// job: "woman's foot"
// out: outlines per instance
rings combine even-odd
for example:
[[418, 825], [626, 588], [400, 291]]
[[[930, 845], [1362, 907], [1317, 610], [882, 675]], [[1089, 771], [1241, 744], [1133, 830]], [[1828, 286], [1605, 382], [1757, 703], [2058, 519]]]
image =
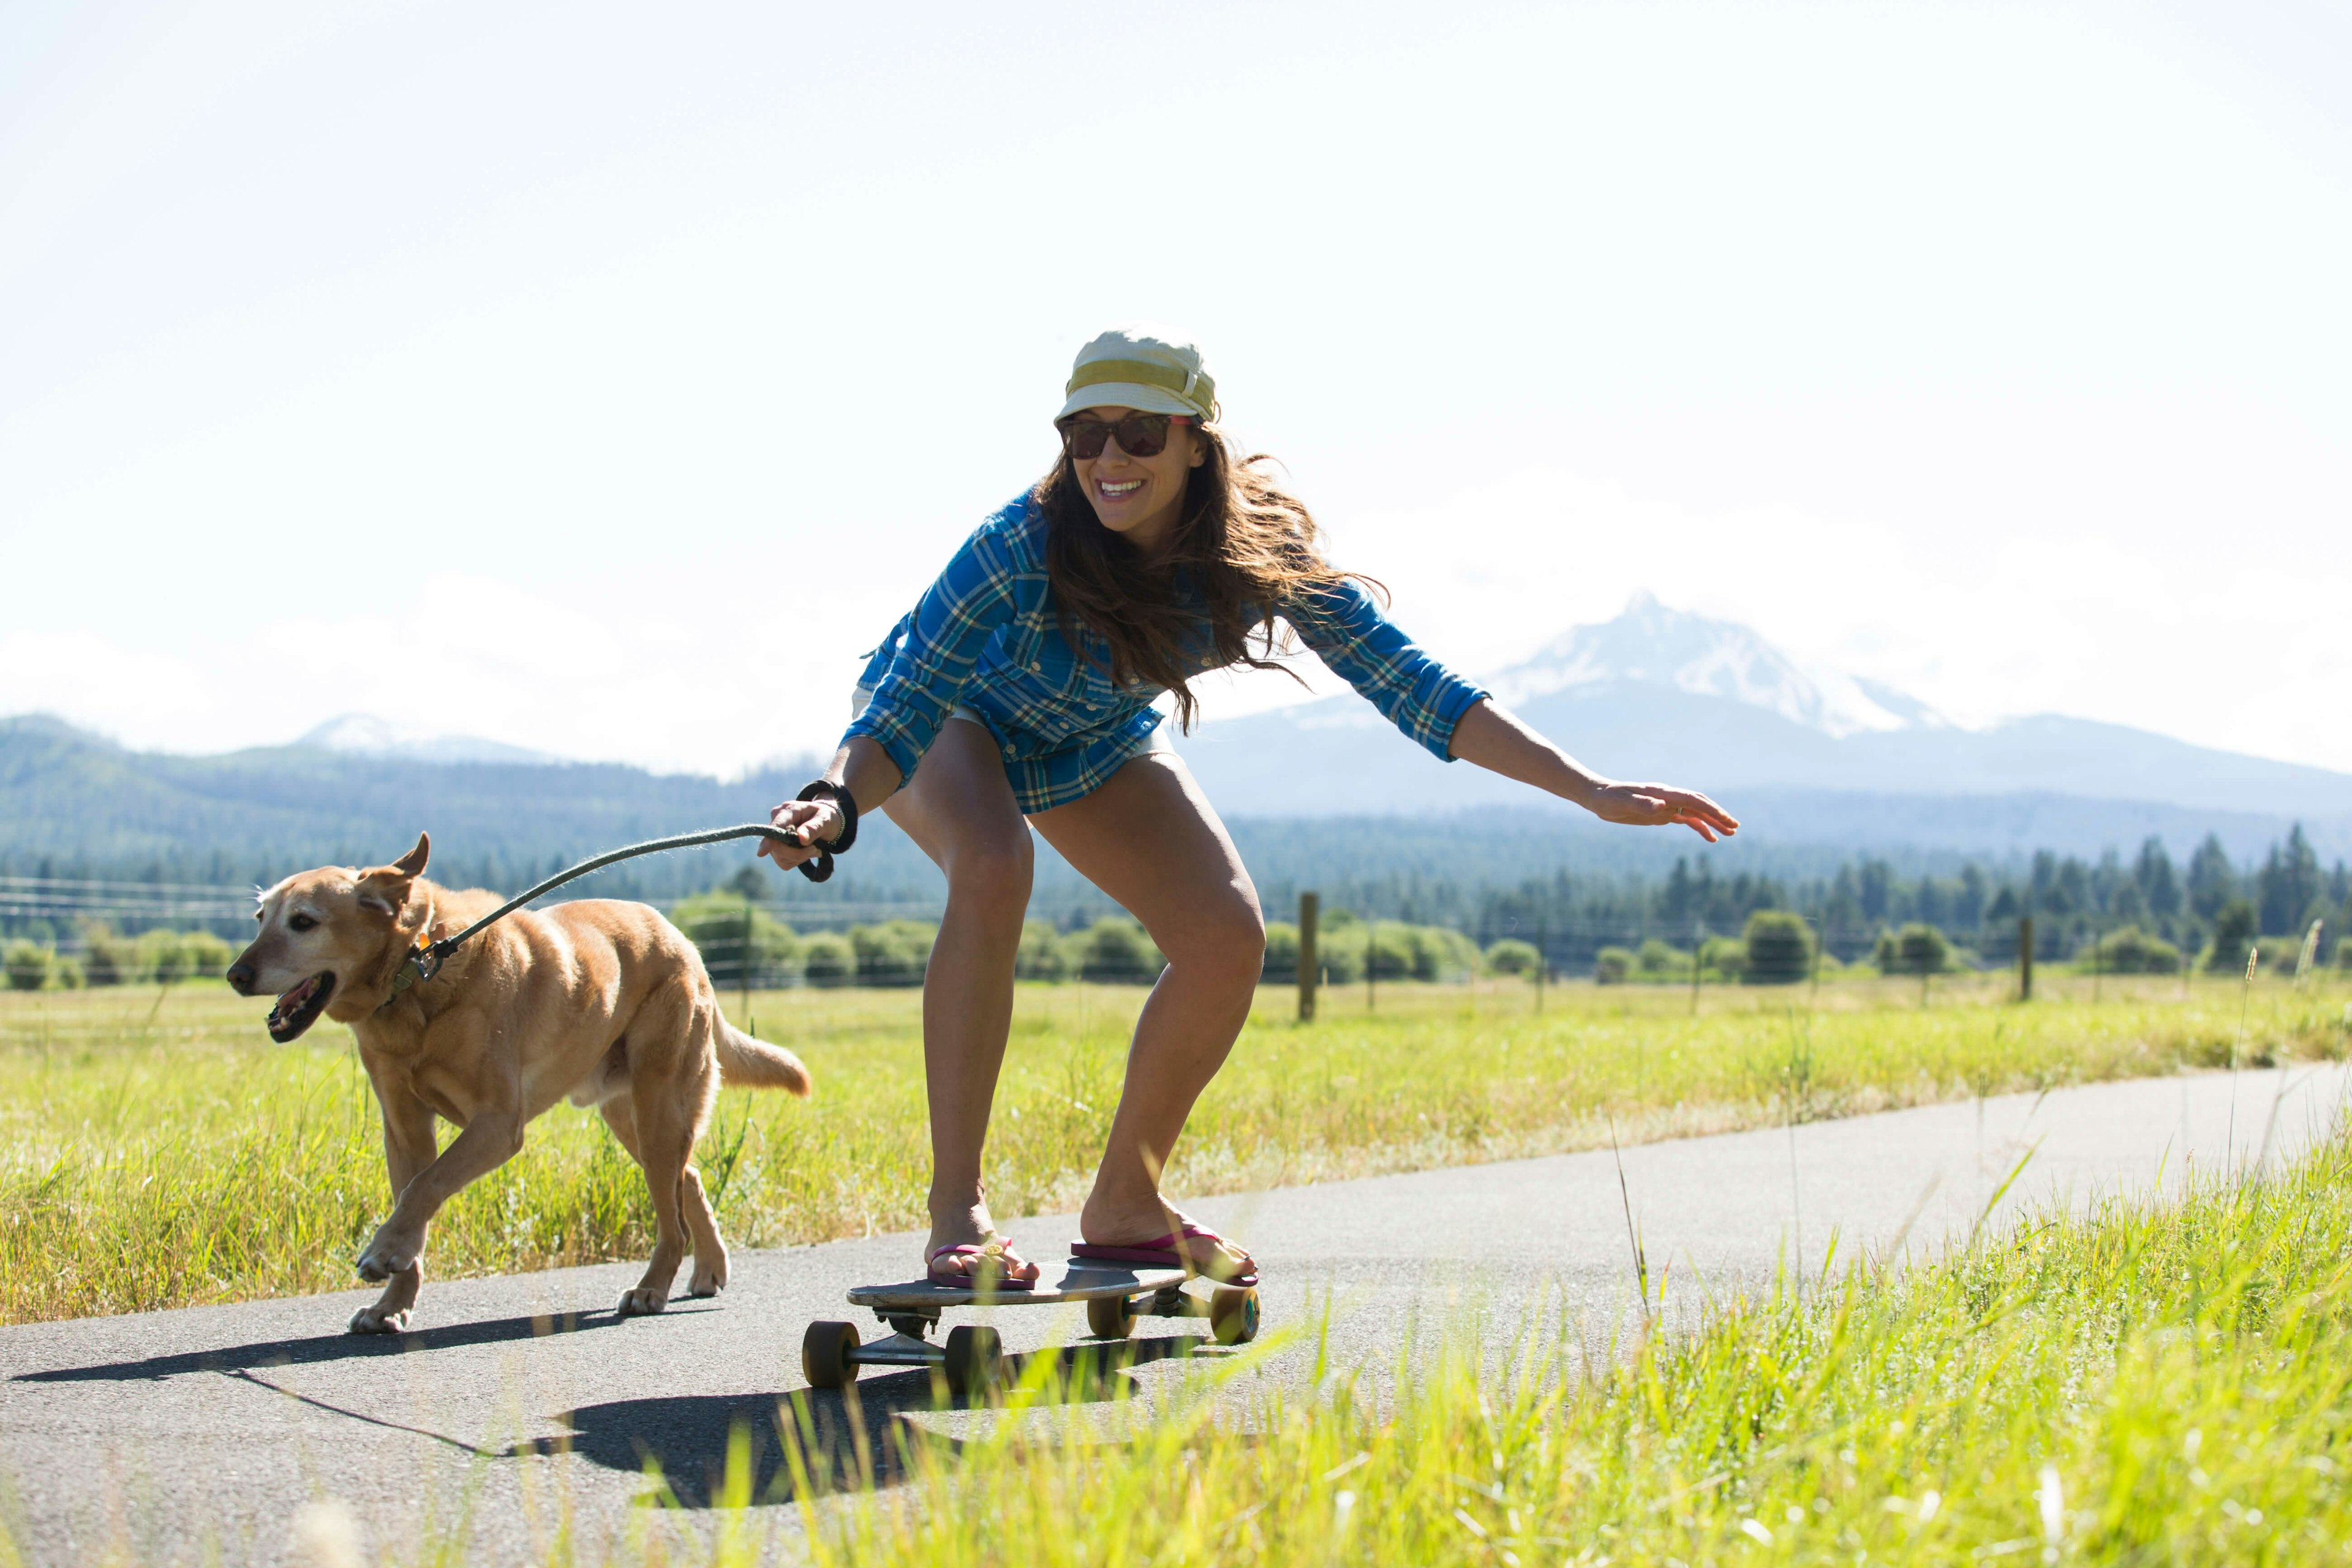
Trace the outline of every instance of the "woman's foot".
[[983, 1289], [1026, 1290], [1034, 1288], [1040, 1275], [1038, 1265], [1021, 1257], [1008, 1240], [993, 1235], [978, 1243], [946, 1243], [926, 1247], [926, 1276], [932, 1284]]
[[1119, 1226], [1107, 1220], [1096, 1222], [1091, 1204], [1081, 1218], [1082, 1239], [1073, 1245], [1073, 1256], [1159, 1267], [1176, 1267], [1220, 1284], [1245, 1287], [1257, 1283], [1257, 1265], [1244, 1247], [1172, 1209], [1160, 1207], [1150, 1220]]

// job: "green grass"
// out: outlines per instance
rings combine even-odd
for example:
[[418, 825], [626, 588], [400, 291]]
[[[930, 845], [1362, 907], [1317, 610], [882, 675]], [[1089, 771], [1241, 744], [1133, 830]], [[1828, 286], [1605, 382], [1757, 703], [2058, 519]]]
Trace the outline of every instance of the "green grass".
[[[1698, 1006], [1679, 988], [1555, 986], [1539, 1016], [1523, 983], [1454, 987], [1383, 984], [1369, 1015], [1362, 988], [1326, 993], [1320, 1020], [1297, 1026], [1289, 992], [1270, 988], [1171, 1167], [1178, 1194], [1524, 1156], [1637, 1139], [1853, 1113], [1905, 1104], [2224, 1064], [2239, 1026], [2235, 984], [2107, 979], [2095, 1005], [2088, 982], [2052, 981], [2032, 1006], [2004, 1005], [2000, 978], [1936, 981], [1924, 1009], [1917, 981], [1841, 983], [1820, 991], [1708, 989]], [[114, 1312], [350, 1286], [350, 1261], [389, 1206], [375, 1107], [342, 1029], [323, 1025], [294, 1047], [271, 1047], [259, 1028], [264, 1005], [194, 982], [169, 988], [0, 994], [0, 1322]], [[814, 1103], [730, 1092], [699, 1153], [730, 1243], [774, 1246], [918, 1226], [927, 1170], [916, 992], [794, 992], [753, 995], [760, 1032], [798, 1048], [816, 1072]], [[1003, 1216], [1076, 1206], [1107, 1123], [1140, 987], [1024, 986], [989, 1155], [992, 1198]], [[561, 1107], [532, 1126], [526, 1152], [445, 1210], [427, 1253], [433, 1279], [645, 1255], [651, 1247], [643, 1181], [593, 1114]], [[2260, 983], [2252, 989], [2246, 1058], [2346, 1053], [2347, 991]]]
[[[2090, 1217], [2045, 1214], [1996, 1243], [1911, 1272], [1864, 1265], [1812, 1288], [1710, 1310], [1702, 1328], [1591, 1357], [1571, 1333], [1533, 1326], [1508, 1362], [1482, 1355], [1476, 1331], [1456, 1331], [1418, 1373], [1251, 1379], [1249, 1358], [1194, 1381], [1122, 1444], [1063, 1441], [1021, 1408], [1059, 1396], [1044, 1356], [990, 1430], [958, 1445], [916, 1423], [898, 1424], [905, 1485], [825, 1497], [813, 1444], [787, 1445], [794, 1471], [818, 1478], [799, 1512], [814, 1560], [825, 1564], [1414, 1563], [2237, 1563], [2339, 1561], [2352, 1554], [2352, 1151], [2340, 1140], [2276, 1180], [2236, 1187], [2208, 1181], [2178, 1207], [2112, 1201]], [[747, 1561], [761, 1552], [772, 1518], [720, 1513], [718, 1561]]]

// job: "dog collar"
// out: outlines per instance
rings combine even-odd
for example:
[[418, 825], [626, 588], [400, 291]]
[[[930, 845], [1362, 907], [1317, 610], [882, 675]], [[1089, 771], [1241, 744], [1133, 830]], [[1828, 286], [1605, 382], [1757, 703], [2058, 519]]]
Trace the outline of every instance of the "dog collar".
[[430, 944], [421, 940], [406, 954], [393, 978], [385, 1002], [379, 1006], [381, 1011], [414, 985], [430, 978], [440, 966]]

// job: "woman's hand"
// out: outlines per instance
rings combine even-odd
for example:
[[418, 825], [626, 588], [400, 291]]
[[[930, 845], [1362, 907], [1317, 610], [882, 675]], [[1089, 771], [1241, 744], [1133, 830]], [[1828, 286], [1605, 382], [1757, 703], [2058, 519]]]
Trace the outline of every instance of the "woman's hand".
[[1659, 784], [1618, 783], [1597, 776], [1490, 699], [1482, 699], [1461, 717], [1449, 748], [1452, 755], [1572, 801], [1609, 822], [1638, 826], [1685, 825], [1710, 843], [1737, 832], [1738, 821], [1703, 794]]
[[1654, 784], [1602, 783], [1595, 788], [1582, 804], [1605, 821], [1633, 826], [1687, 826], [1710, 843], [1735, 833], [1739, 823], [1704, 794]]
[[837, 805], [823, 798], [808, 801], [788, 801], [774, 807], [770, 815], [772, 826], [795, 833], [800, 847], [765, 837], [758, 842], [756, 855], [772, 859], [781, 868], [790, 869], [815, 858], [819, 850], [839, 836], [845, 820]]

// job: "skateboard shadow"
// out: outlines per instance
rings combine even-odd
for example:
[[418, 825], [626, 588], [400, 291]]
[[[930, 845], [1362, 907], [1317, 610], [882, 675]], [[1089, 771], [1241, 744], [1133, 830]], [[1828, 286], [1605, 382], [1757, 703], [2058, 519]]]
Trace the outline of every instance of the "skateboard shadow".
[[[566, 1418], [572, 1431], [567, 1439], [518, 1445], [513, 1456], [566, 1451], [605, 1468], [640, 1475], [655, 1468], [679, 1506], [708, 1509], [723, 1489], [730, 1438], [740, 1430], [749, 1441], [751, 1497], [756, 1504], [784, 1504], [801, 1496], [785, 1457], [784, 1424], [794, 1420], [786, 1396], [771, 1394], [625, 1400], [580, 1407]], [[904, 1477], [904, 1458], [898, 1439], [901, 1417], [986, 1405], [986, 1401], [950, 1397], [925, 1368], [866, 1376], [845, 1390], [802, 1390], [814, 1439], [804, 1453], [813, 1493], [897, 1485]], [[1189, 1355], [1210, 1342], [1195, 1334], [1061, 1348], [1056, 1353], [1063, 1404], [1103, 1403], [1117, 1397], [1118, 1377], [1139, 1364]], [[1034, 1355], [1012, 1354], [1007, 1376], [1016, 1378], [1034, 1363]], [[961, 1449], [959, 1439], [940, 1437], [950, 1449]]]
[[333, 1334], [271, 1341], [79, 1367], [20, 1373], [10, 1381], [35, 1383], [154, 1380], [201, 1372], [236, 1372], [392, 1355], [518, 1341], [562, 1333], [583, 1332], [625, 1321], [612, 1313], [527, 1316], [427, 1328], [396, 1335]]

